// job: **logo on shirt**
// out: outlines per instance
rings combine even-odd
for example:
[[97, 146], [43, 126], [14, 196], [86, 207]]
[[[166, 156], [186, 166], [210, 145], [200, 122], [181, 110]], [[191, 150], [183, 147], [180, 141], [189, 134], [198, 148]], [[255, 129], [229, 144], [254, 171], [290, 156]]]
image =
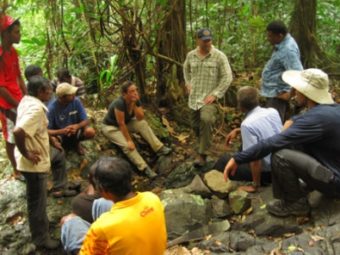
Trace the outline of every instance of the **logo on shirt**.
[[150, 207], [146, 207], [140, 212], [140, 216], [143, 217], [147, 216], [149, 214], [154, 211], [154, 208]]
[[76, 110], [72, 111], [71, 112], [70, 110], [69, 115], [75, 115], [79, 112]]

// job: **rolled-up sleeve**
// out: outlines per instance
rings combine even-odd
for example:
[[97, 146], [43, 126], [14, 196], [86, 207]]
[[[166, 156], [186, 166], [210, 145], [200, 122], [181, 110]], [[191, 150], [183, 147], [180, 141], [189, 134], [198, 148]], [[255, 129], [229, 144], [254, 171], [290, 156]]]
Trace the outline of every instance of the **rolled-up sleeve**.
[[40, 129], [42, 121], [41, 116], [44, 116], [44, 112], [42, 108], [38, 108], [32, 107], [29, 110], [25, 111], [25, 114], [22, 114], [21, 118], [17, 120], [16, 127], [19, 128], [23, 129], [27, 136], [33, 137], [36, 134], [38, 129]]

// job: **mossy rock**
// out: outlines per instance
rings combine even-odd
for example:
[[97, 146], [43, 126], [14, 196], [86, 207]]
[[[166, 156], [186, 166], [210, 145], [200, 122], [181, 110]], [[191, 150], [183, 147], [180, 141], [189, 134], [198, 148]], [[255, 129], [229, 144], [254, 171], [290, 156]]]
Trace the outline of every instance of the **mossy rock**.
[[149, 111], [145, 111], [145, 118], [151, 128], [155, 134], [159, 139], [165, 139], [169, 138], [169, 133], [162, 123], [160, 118], [155, 114]]

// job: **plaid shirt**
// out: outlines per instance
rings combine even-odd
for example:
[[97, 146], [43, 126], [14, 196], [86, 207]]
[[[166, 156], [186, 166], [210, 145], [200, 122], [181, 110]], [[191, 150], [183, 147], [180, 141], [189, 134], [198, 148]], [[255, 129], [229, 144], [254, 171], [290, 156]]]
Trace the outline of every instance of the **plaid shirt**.
[[191, 91], [189, 97], [189, 107], [194, 110], [199, 110], [204, 104], [204, 98], [210, 95], [220, 98], [223, 97], [232, 80], [232, 74], [228, 59], [225, 54], [213, 47], [212, 48], [208, 55], [203, 58], [199, 54], [197, 48], [189, 52], [184, 63], [184, 77], [187, 85], [191, 85]]

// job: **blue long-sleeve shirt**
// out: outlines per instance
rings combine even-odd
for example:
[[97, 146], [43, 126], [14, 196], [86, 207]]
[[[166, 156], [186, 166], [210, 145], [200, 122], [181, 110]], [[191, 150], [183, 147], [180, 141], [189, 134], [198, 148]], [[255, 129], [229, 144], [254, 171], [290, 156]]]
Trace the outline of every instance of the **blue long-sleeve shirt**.
[[283, 81], [281, 77], [283, 72], [287, 70], [303, 70], [300, 58], [300, 52], [298, 46], [293, 37], [288, 33], [283, 40], [278, 44], [274, 45], [274, 50], [270, 59], [266, 64], [263, 70], [262, 75], [261, 95], [265, 97], [276, 97], [279, 93], [290, 91], [291, 87]]
[[282, 132], [267, 139], [263, 140], [246, 150], [235, 154], [234, 158], [237, 164], [250, 162], [264, 157], [269, 154], [284, 148], [289, 148], [294, 145], [299, 146], [303, 152], [311, 156], [317, 160], [323, 165], [329, 169], [334, 173], [336, 179], [340, 181], [340, 105], [336, 104], [331, 104], [329, 105], [318, 105], [312, 108], [304, 114], [295, 118], [294, 122], [291, 127]]

